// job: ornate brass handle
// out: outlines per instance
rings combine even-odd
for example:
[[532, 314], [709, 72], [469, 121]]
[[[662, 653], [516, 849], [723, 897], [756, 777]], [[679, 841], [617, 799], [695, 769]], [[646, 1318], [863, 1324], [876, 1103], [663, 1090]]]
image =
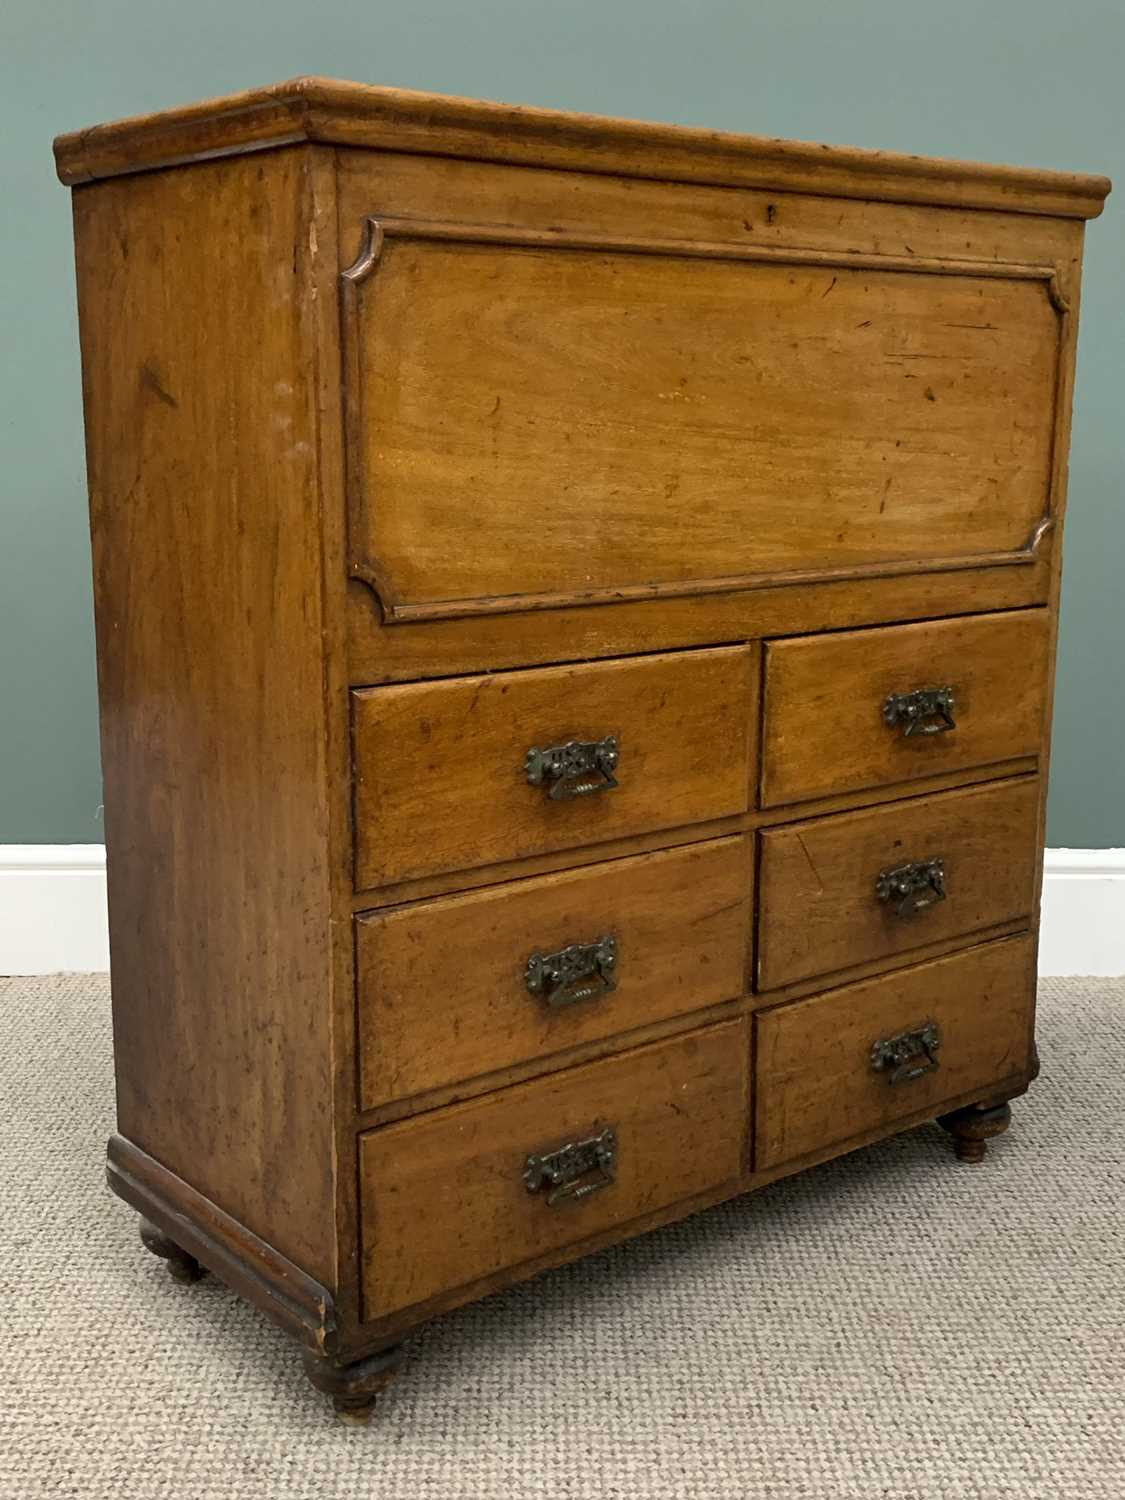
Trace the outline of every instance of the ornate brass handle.
[[926, 1021], [917, 1027], [875, 1042], [871, 1051], [871, 1068], [877, 1072], [887, 1071], [892, 1086], [918, 1078], [937, 1069], [939, 1065], [936, 1054], [942, 1043], [941, 1029], [935, 1021]]
[[957, 727], [954, 717], [954, 691], [951, 686], [922, 689], [902, 694], [892, 694], [887, 698], [883, 708], [883, 719], [889, 727], [901, 726], [904, 738], [917, 734], [930, 735], [951, 731]]
[[532, 994], [542, 995], [551, 1008], [560, 1008], [615, 989], [618, 952], [616, 938], [607, 935], [591, 943], [569, 945], [551, 954], [534, 953], [527, 961], [525, 972], [526, 987]]
[[526, 1159], [523, 1176], [528, 1193], [535, 1193], [547, 1188], [546, 1204], [552, 1207], [568, 1201], [577, 1201], [613, 1183], [615, 1179], [617, 1144], [616, 1132], [607, 1126], [598, 1134], [583, 1140], [567, 1143], [549, 1152], [529, 1154]]
[[525, 760], [526, 777], [529, 785], [546, 786], [551, 800], [562, 800], [604, 791], [617, 787], [616, 772], [620, 757], [617, 738], [613, 735], [594, 742], [571, 741], [545, 749], [533, 748], [528, 751]]
[[944, 862], [941, 857], [907, 863], [881, 872], [876, 881], [875, 891], [877, 899], [893, 904], [894, 914], [899, 917], [911, 916], [945, 899], [946, 895]]

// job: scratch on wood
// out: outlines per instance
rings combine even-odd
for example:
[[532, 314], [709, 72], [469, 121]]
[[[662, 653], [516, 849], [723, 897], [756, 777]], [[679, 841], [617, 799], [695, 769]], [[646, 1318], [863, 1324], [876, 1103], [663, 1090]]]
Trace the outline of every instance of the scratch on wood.
[[691, 928], [703, 923], [712, 921], [723, 916], [729, 912], [745, 907], [746, 897], [740, 897], [736, 900], [725, 904], [719, 908], [706, 911], [695, 918], [688, 924]]
[[801, 834], [796, 834], [797, 841], [806, 860], [810, 870], [817, 884], [818, 892], [823, 894], [824, 888], [816, 866]]

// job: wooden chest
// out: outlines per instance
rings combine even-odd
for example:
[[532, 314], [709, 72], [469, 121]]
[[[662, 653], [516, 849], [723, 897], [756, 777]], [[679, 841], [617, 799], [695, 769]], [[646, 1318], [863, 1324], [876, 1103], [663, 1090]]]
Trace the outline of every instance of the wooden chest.
[[391, 1376], [405, 1333], [446, 1308], [860, 1145], [940, 1116], [964, 1160], [978, 1160], [1036, 1071], [1033, 1025], [1042, 828], [1083, 223], [1100, 211], [1107, 181], [603, 120], [313, 80], [59, 138], [57, 165], [74, 198], [101, 694], [119, 1128], [109, 1147], [110, 1185], [143, 1215], [145, 1240], [185, 1280], [210, 1267], [297, 1335], [314, 1382], [359, 1416]]

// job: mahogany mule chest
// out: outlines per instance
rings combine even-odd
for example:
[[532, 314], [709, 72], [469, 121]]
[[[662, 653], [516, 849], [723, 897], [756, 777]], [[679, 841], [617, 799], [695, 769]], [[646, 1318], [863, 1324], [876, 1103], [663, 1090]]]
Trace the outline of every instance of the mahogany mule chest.
[[58, 139], [57, 170], [73, 191], [98, 639], [119, 1132], [109, 1143], [109, 1183], [141, 1215], [144, 1240], [182, 1281], [212, 1269], [302, 1343], [310, 1377], [346, 1416], [362, 1417], [393, 1374], [405, 1335], [434, 1315], [552, 1266], [936, 1116], [964, 1161], [978, 1161], [1036, 1071], [1033, 1021], [1045, 786], [1084, 220], [1101, 211], [1105, 179], [786, 143], [306, 79]]

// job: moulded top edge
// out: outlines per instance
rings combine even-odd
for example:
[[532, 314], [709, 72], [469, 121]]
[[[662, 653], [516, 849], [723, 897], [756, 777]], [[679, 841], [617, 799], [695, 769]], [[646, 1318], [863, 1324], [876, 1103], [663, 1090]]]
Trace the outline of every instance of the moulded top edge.
[[793, 141], [504, 104], [311, 77], [59, 135], [54, 144], [58, 175], [69, 184], [298, 142], [350, 145], [611, 174], [905, 202], [1086, 218], [1099, 214], [1111, 183], [1102, 176], [983, 164]]

